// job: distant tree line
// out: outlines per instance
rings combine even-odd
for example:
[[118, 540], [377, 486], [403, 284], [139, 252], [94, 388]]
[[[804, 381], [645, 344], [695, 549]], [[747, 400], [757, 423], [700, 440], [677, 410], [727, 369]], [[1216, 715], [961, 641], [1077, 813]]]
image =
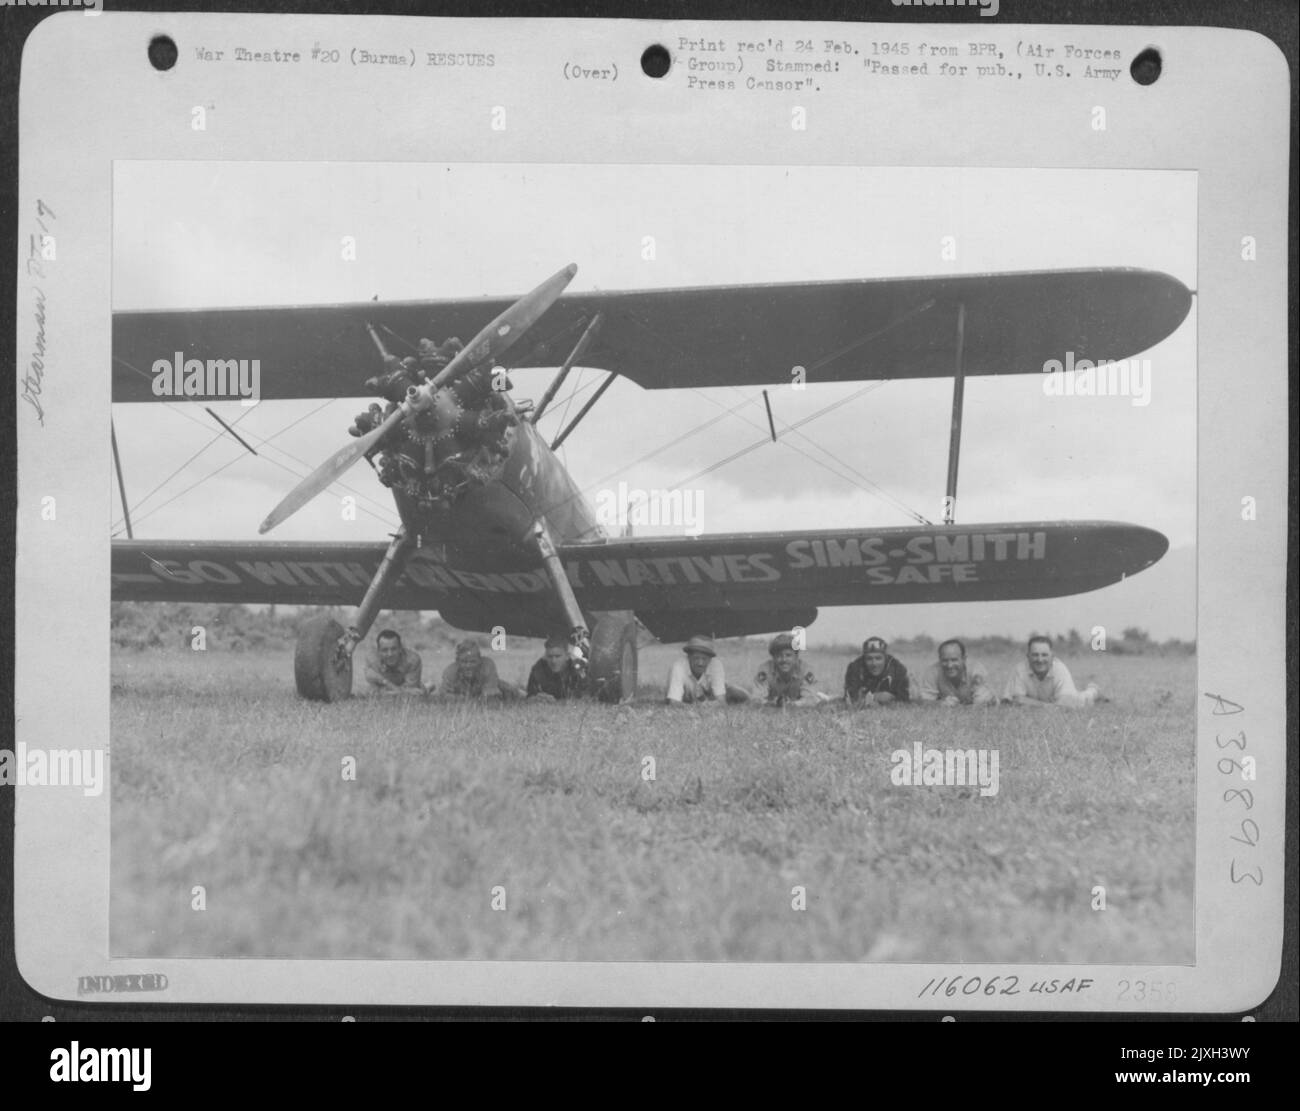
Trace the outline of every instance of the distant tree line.
[[[203, 629], [206, 649], [232, 652], [293, 649], [298, 627], [308, 614], [329, 615], [346, 627], [354, 611], [335, 608], [261, 607], [227, 604], [115, 602], [111, 604], [111, 643], [116, 648], [143, 650], [191, 649], [197, 627]], [[390, 627], [401, 634], [405, 643], [419, 651], [449, 649], [466, 635], [443, 622], [436, 614], [403, 611], [382, 613], [370, 635]]]
[[[111, 640], [114, 647], [129, 649], [191, 649], [195, 627], [202, 627], [208, 650], [242, 651], [293, 649], [297, 628], [307, 613], [327, 614], [346, 627], [352, 610], [279, 606], [252, 607], [235, 604], [149, 603], [111, 603]], [[404, 611], [383, 613], [370, 634], [390, 627], [401, 634], [405, 643], [419, 651], [451, 650], [466, 634], [450, 626], [435, 614]], [[1196, 653], [1196, 642], [1173, 638], [1157, 642], [1144, 629], [1129, 626], [1117, 638], [1108, 634], [1104, 650], [1116, 655], [1190, 656]], [[970, 652], [981, 656], [1023, 652], [1026, 640], [999, 636], [961, 638]], [[939, 641], [928, 634], [892, 640], [889, 651], [912, 658], [934, 658]], [[1091, 650], [1091, 640], [1072, 628], [1065, 634], [1047, 632], [1058, 654], [1078, 657]], [[809, 635], [812, 646], [853, 656], [860, 650], [860, 644], [821, 645], [813, 628]], [[508, 638], [508, 646], [523, 645], [526, 638]]]
[[[1196, 653], [1196, 642], [1172, 638], [1161, 641], [1153, 640], [1145, 629], [1130, 627], [1123, 630], [1118, 638], [1108, 633], [1105, 639], [1105, 651], [1115, 655], [1170, 656], [1190, 656]], [[1018, 639], [1001, 636], [960, 637], [970, 653], [982, 656], [998, 654], [1018, 654], [1025, 651], [1028, 636]], [[1066, 656], [1080, 656], [1092, 651], [1092, 638], [1081, 636], [1078, 630], [1071, 628], [1067, 634], [1048, 631], [1041, 634], [1051, 638], [1055, 653]], [[898, 638], [890, 642], [890, 653], [926, 657], [936, 657], [938, 640], [925, 634], [908, 638]], [[860, 651], [860, 646], [845, 646], [846, 652]]]

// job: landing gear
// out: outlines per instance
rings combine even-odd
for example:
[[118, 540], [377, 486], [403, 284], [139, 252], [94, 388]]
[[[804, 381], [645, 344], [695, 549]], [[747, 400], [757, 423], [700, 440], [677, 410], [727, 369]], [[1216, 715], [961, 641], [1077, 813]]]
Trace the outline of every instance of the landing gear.
[[312, 701], [335, 702], [351, 697], [353, 680], [351, 653], [344, 650], [341, 644], [345, 631], [338, 622], [326, 617], [312, 617], [299, 628], [294, 662], [297, 690], [301, 697]]
[[611, 703], [631, 701], [636, 695], [638, 679], [638, 625], [635, 617], [628, 612], [605, 613], [597, 620], [591, 640], [591, 689], [601, 701]]
[[397, 579], [415, 545], [402, 527], [395, 535], [358, 609], [353, 625], [345, 630], [337, 621], [319, 617], [310, 619], [300, 628], [295, 654], [295, 680], [300, 697], [314, 701], [334, 702], [349, 698], [352, 692], [352, 656], [355, 648], [364, 638], [380, 610], [383, 597], [388, 586]]
[[546, 525], [540, 519], [534, 522], [531, 536], [535, 547], [545, 567], [557, 600], [565, 615], [569, 629], [568, 636], [571, 646], [571, 653], [575, 652], [585, 670], [589, 665], [591, 652], [591, 640], [586, 623]]

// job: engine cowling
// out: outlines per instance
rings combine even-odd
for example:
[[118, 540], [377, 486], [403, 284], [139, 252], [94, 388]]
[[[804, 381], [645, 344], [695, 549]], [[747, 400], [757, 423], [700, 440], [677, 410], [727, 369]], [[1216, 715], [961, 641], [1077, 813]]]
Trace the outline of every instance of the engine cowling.
[[[421, 516], [430, 517], [447, 511], [472, 484], [484, 484], [498, 478], [509, 455], [519, 418], [508, 393], [510, 383], [503, 373], [481, 364], [439, 389], [405, 419], [381, 443], [375, 452], [380, 480], [416, 507]], [[421, 340], [421, 359], [390, 360], [386, 373], [369, 380], [366, 386], [389, 401], [386, 411], [373, 404], [366, 413], [359, 414], [350, 433], [361, 436], [382, 422], [413, 390], [430, 382], [460, 347], [456, 340], [435, 348], [429, 340]]]

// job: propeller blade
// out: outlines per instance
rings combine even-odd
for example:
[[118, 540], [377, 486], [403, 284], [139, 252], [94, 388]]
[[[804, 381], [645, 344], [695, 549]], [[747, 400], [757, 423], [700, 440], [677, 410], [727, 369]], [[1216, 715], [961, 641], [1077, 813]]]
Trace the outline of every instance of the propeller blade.
[[377, 444], [384, 435], [399, 423], [407, 412], [403, 405], [397, 409], [379, 426], [366, 435], [353, 441], [335, 453], [295, 487], [268, 515], [259, 527], [259, 534], [265, 534], [295, 513], [327, 488]]
[[577, 265], [571, 264], [552, 276], [503, 312], [480, 332], [471, 343], [461, 350], [451, 361], [428, 385], [429, 394], [453, 381], [462, 374], [485, 361], [498, 358], [523, 335], [550, 307], [576, 274]]
[[292, 515], [317, 496], [371, 450], [398, 422], [415, 408], [421, 408], [431, 402], [435, 392], [482, 362], [499, 357], [548, 310], [576, 274], [577, 266], [571, 263], [508, 308], [478, 333], [472, 342], [460, 351], [434, 379], [412, 391], [412, 396], [373, 431], [340, 449], [295, 487], [259, 525], [259, 534], [265, 534]]

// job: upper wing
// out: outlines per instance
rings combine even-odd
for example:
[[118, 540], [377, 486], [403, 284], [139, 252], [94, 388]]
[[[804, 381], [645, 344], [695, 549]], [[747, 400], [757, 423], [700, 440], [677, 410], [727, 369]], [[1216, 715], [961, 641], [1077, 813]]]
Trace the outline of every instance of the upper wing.
[[[1098, 589], [1147, 568], [1165, 554], [1167, 538], [1151, 529], [1110, 522], [1055, 522], [720, 535], [685, 538], [620, 539], [562, 546], [558, 552], [584, 612], [631, 611], [660, 639], [677, 642], [697, 633], [729, 636], [769, 632], [812, 623], [819, 606], [975, 601], [1055, 597]], [[112, 597], [116, 599], [356, 605], [386, 548], [375, 544], [137, 541], [112, 542]], [[516, 635], [547, 636], [564, 623], [543, 569], [534, 565], [488, 572], [463, 569], [483, 564], [467, 558], [459, 568], [440, 562], [432, 549], [418, 551], [386, 599], [386, 608], [438, 610], [453, 626], [487, 631], [500, 624]]]
[[[975, 375], [1038, 372], [1049, 359], [1119, 360], [1144, 351], [1174, 332], [1190, 310], [1191, 291], [1164, 273], [1131, 269], [1094, 269], [931, 278], [883, 279], [566, 294], [509, 354], [507, 366], [558, 366], [596, 312], [605, 314], [598, 338], [582, 364], [612, 370], [646, 388], [789, 383], [793, 367], [804, 366], [809, 382], [951, 376], [956, 356], [956, 306], [965, 304], [964, 372]], [[113, 399], [118, 402], [155, 400], [152, 369], [157, 360], [260, 360], [260, 396], [271, 399], [357, 396], [380, 364], [365, 325], [371, 322], [394, 354], [409, 354], [391, 335], [414, 343], [419, 337], [469, 339], [511, 303], [511, 297], [463, 300], [115, 313], [113, 321]]]

